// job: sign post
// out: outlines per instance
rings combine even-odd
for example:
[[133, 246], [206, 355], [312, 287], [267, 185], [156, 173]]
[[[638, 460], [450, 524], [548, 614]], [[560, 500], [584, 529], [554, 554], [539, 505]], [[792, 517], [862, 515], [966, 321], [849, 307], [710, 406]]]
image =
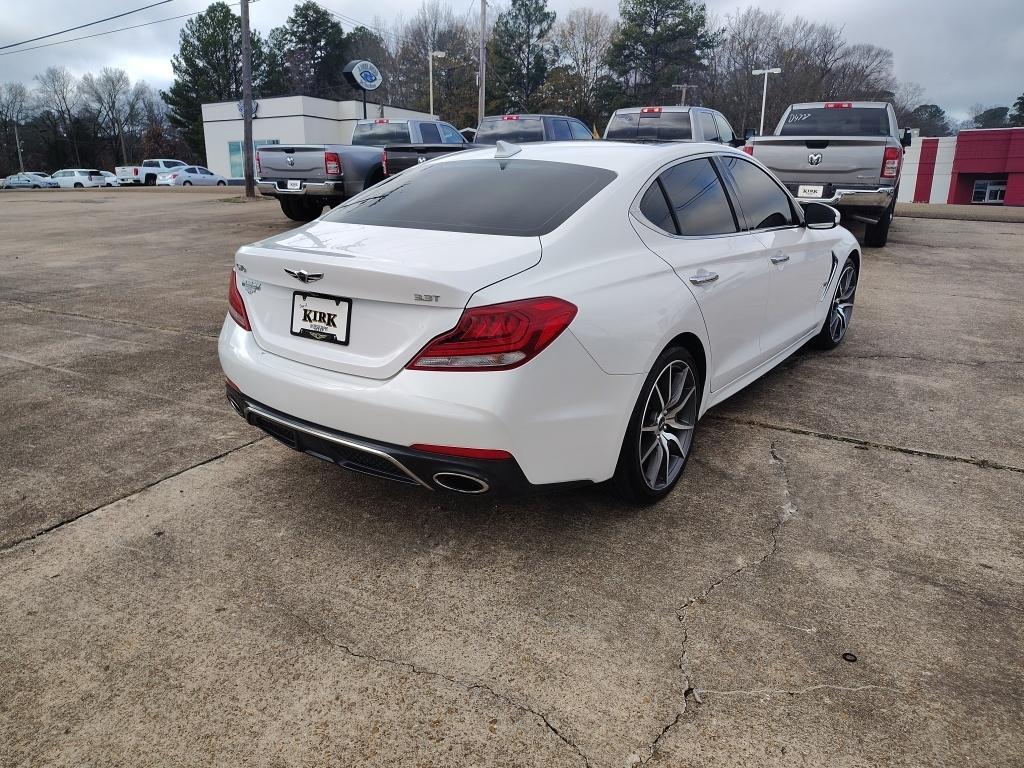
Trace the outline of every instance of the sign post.
[[374, 64], [365, 60], [355, 60], [348, 63], [343, 70], [343, 76], [352, 86], [358, 88], [362, 91], [363, 112], [363, 118], [367, 119], [367, 92], [375, 90], [382, 84], [382, 77], [380, 72]]

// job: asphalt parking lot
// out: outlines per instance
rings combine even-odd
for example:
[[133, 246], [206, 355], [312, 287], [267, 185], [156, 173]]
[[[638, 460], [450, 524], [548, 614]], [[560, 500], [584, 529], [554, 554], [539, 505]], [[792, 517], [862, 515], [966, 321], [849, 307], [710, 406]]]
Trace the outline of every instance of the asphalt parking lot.
[[234, 248], [291, 226], [274, 202], [238, 203], [235, 190], [115, 189], [0, 193], [0, 658], [0, 766], [631, 766], [1020, 766], [1024, 752], [1024, 223], [897, 218], [886, 249], [867, 249], [851, 335], [834, 353], [802, 353], [706, 416], [683, 483], [665, 502], [643, 510], [619, 507], [602, 488], [522, 500], [481, 500], [437, 495], [348, 473], [293, 452], [244, 424], [226, 405], [216, 351]]

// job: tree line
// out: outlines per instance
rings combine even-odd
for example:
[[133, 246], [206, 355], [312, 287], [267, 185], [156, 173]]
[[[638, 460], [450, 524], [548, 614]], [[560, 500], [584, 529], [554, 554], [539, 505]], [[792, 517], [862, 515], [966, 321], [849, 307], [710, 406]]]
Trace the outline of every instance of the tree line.
[[[737, 130], [759, 125], [762, 82], [750, 70], [774, 65], [783, 71], [770, 79], [765, 124], [769, 131], [790, 102], [830, 100], [885, 100], [893, 103], [902, 126], [918, 127], [925, 136], [945, 136], [962, 128], [1024, 125], [1024, 94], [1011, 107], [975, 105], [967, 122], [955, 124], [939, 105], [928, 103], [920, 86], [896, 80], [890, 49], [846, 40], [842, 27], [752, 8], [715, 18], [695, 0], [621, 0], [617, 19], [584, 6], [558, 16], [543, 0], [511, 0], [488, 19], [487, 113], [546, 112], [574, 115], [600, 131], [613, 110], [626, 106], [679, 103], [682, 84], [687, 102], [721, 110]], [[68, 165], [110, 167], [146, 156], [173, 156], [205, 162], [201, 104], [241, 98], [241, 19], [225, 2], [216, 2], [184, 24], [171, 64], [175, 81], [159, 94], [142, 82], [133, 83], [123, 70], [110, 68], [77, 79], [63, 67], [48, 67], [29, 87], [15, 82], [0, 86], [0, 173], [18, 168], [13, 129], [17, 124], [27, 167], [50, 169]], [[264, 35], [251, 32], [254, 93], [257, 98], [296, 94], [333, 99], [360, 98], [341, 73], [348, 60], [366, 58], [376, 63], [386, 78], [372, 98], [386, 104], [424, 111], [428, 110], [428, 58], [433, 50], [445, 53], [434, 64], [434, 105], [439, 116], [459, 127], [476, 126], [479, 19], [472, 10], [459, 16], [444, 0], [425, 0], [412, 16], [361, 24], [310, 1], [298, 3], [283, 24]]]

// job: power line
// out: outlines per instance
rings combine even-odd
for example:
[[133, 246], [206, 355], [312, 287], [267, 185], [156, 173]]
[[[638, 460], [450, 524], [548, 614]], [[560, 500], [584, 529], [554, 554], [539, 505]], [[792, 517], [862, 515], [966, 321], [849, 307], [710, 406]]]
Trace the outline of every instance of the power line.
[[0, 46], [0, 50], [16, 47], [81, 29], [136, 13], [151, 8], [172, 2], [172, 0], [159, 0], [159, 1], [146, 6], [105, 18], [56, 32], [19, 42]]
[[[206, 11], [199, 11], [156, 20], [135, 25], [68, 39], [17, 50], [0, 53], [0, 56], [6, 56], [39, 49], [97, 37], [124, 31], [136, 29], [160, 23], [189, 17], [199, 15]], [[229, 7], [239, 6], [241, 2], [229, 3]]]

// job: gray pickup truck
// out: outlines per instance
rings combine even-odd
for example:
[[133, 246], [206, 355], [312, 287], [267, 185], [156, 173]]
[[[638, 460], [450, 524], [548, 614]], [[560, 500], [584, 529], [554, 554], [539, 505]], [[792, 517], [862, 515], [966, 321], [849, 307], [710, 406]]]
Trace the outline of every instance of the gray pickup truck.
[[277, 198], [285, 215], [294, 221], [311, 221], [319, 216], [325, 205], [332, 207], [386, 178], [384, 163], [384, 146], [391, 144], [465, 144], [464, 139], [453, 126], [442, 121], [398, 118], [379, 118], [357, 121], [353, 131], [352, 144], [304, 145], [263, 145], [256, 150], [257, 185], [261, 194]]
[[720, 112], [708, 108], [684, 106], [650, 106], [618, 109], [611, 116], [603, 137], [607, 140], [642, 142], [668, 142], [675, 141], [698, 142], [713, 142], [739, 146], [744, 145], [744, 140], [737, 137], [727, 119]]
[[846, 218], [866, 223], [865, 244], [874, 247], [885, 246], [894, 213], [905, 147], [910, 145], [909, 129], [900, 135], [894, 110], [890, 104], [883, 102], [818, 102], [794, 104], [786, 109], [773, 135], [750, 138], [743, 149], [768, 167], [800, 202], [821, 202], [837, 207]]

